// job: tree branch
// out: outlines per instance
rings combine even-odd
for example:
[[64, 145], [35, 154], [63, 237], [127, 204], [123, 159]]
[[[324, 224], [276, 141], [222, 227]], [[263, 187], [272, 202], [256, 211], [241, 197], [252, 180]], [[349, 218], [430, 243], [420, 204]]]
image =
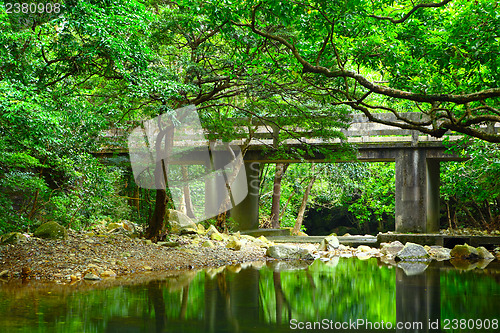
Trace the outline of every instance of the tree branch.
[[399, 24], [404, 22], [415, 12], [419, 9], [422, 8], [434, 8], [441, 7], [445, 5], [451, 1], [452, 0], [444, 0], [444, 1], [437, 3], [425, 3], [419, 4], [415, 6], [406, 14], [400, 19], [395, 19], [390, 17], [374, 15], [367, 15], [370, 17], [375, 18], [381, 20], [387, 20], [395, 24]]

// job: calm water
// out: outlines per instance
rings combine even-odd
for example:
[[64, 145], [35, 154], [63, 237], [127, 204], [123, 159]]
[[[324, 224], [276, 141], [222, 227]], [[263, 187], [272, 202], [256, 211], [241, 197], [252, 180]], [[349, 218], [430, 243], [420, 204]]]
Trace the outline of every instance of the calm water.
[[[342, 331], [358, 332], [497, 332], [500, 318], [500, 264], [493, 261], [486, 269], [458, 270], [448, 263], [435, 263], [419, 274], [425, 267], [405, 267], [406, 273], [403, 269], [384, 265], [375, 259], [364, 261], [350, 258], [324, 262], [318, 261], [307, 267], [304, 263], [257, 263], [253, 265], [237, 266], [187, 273], [172, 277], [145, 275], [119, 280], [123, 284], [107, 287], [107, 281], [92, 285], [84, 282], [71, 286], [37, 284], [33, 282], [0, 284], [0, 332], [231, 332], [341, 331], [335, 328], [348, 328]], [[397, 329], [398, 322], [406, 328]], [[440, 322], [440, 330], [433, 329]]]

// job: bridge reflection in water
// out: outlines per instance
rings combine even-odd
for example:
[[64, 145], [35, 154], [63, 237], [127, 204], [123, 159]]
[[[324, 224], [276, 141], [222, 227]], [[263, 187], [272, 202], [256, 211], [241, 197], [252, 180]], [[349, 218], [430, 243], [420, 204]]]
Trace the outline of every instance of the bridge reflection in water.
[[[231, 266], [203, 271], [192, 271], [168, 278], [158, 278], [151, 275], [137, 276], [143, 282], [106, 288], [89, 286], [83, 282], [79, 287], [50, 285], [52, 289], [42, 288], [34, 282], [25, 286], [0, 285], [0, 326], [3, 332], [195, 332], [281, 332], [304, 331], [308, 328], [321, 328], [333, 331], [354, 332], [449, 332], [494, 332], [494, 319], [498, 328], [500, 297], [500, 263], [496, 261], [490, 263], [485, 269], [457, 270], [448, 262], [427, 264], [388, 266], [373, 258], [365, 261], [353, 258], [334, 258], [328, 262], [315, 261], [310, 267], [304, 262], [270, 262], [244, 266]], [[445, 321], [453, 319], [489, 320], [489, 330], [475, 329], [442, 330]], [[348, 328], [341, 331], [335, 327]]]

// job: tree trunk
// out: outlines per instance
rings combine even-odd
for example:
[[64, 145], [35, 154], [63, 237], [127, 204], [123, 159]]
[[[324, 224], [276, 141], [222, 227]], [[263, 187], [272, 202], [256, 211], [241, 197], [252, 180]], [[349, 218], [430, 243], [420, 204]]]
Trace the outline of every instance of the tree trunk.
[[155, 144], [156, 156], [156, 166], [154, 174], [155, 178], [156, 193], [155, 208], [147, 229], [146, 238], [156, 241], [159, 239], [161, 230], [164, 229], [164, 223], [169, 221], [168, 216], [167, 204], [169, 200], [166, 193], [166, 189], [168, 169], [168, 161], [163, 160], [171, 150], [173, 145], [174, 129], [172, 124], [162, 127], [161, 123], [161, 119], [159, 116], [159, 126], [160, 132], [157, 137]]
[[281, 182], [284, 175], [289, 165], [288, 163], [276, 163], [276, 169], [272, 196], [271, 219], [271, 224], [272, 228], [280, 228], [280, 208], [281, 186]]
[[150, 239], [155, 240], [159, 237], [160, 233], [164, 226], [164, 221], [167, 220], [168, 222], [168, 212], [166, 208], [168, 200], [165, 189], [157, 189], [156, 192], [155, 206], [154, 211], [148, 226], [146, 238]]
[[[302, 225], [309, 195], [316, 178], [317, 177], [313, 175], [309, 182], [309, 183], [304, 194], [301, 205], [299, 209], [299, 210], [296, 222], [292, 232], [293, 235], [297, 235], [299, 232]], [[313, 164], [311, 169], [311, 173], [314, 173], [314, 164]]]

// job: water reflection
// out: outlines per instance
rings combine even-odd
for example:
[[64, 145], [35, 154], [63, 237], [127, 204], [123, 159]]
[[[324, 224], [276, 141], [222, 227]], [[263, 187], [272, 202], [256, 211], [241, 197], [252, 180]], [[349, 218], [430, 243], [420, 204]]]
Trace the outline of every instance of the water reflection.
[[[169, 277], [143, 276], [125, 282], [106, 288], [101, 288], [106, 282], [90, 287], [84, 283], [77, 286], [42, 286], [31, 282], [26, 286], [4, 284], [0, 286], [0, 327], [2, 332], [259, 332], [285, 332], [319, 328], [350, 332], [440, 332], [441, 325], [431, 325], [445, 319], [462, 318], [498, 318], [500, 301], [500, 272], [498, 262], [493, 262], [484, 270], [457, 270], [448, 261], [429, 265], [385, 265], [375, 259], [365, 260], [334, 258], [327, 262], [316, 261], [310, 265], [300, 262], [269, 262], [184, 273]], [[422, 323], [421, 326], [397, 327], [397, 323]], [[467, 332], [480, 330], [458, 329], [445, 332]]]

